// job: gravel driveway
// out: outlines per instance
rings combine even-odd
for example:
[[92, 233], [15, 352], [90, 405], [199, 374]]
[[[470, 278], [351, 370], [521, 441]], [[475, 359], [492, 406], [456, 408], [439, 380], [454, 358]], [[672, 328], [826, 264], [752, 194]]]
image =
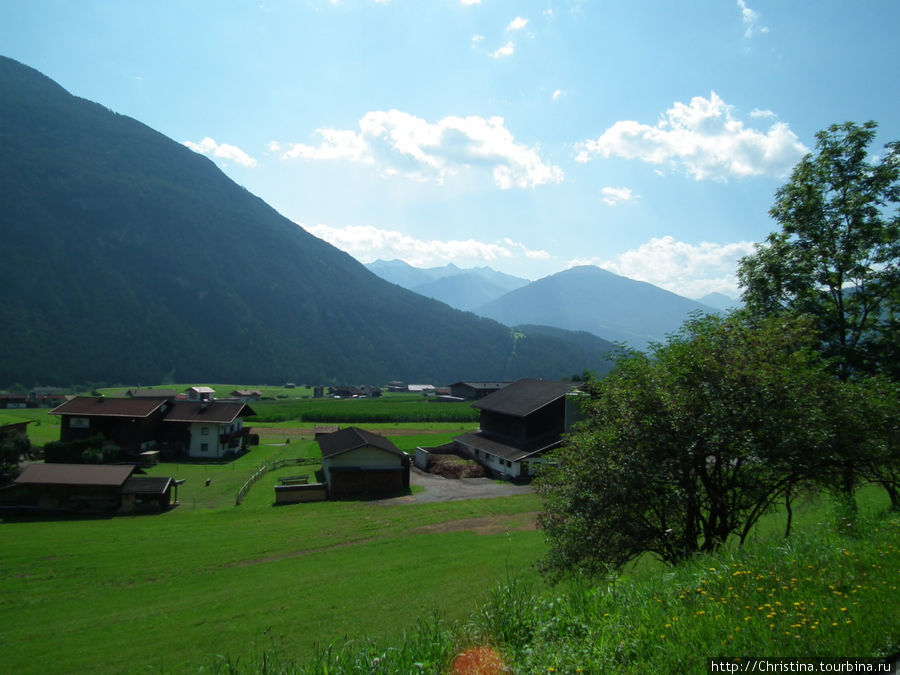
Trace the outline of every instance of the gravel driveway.
[[413, 466], [410, 471], [410, 485], [423, 487], [424, 491], [412, 495], [382, 500], [377, 500], [380, 504], [403, 503], [421, 503], [490, 498], [532, 493], [534, 488], [530, 485], [519, 485], [504, 481], [500, 482], [489, 478], [472, 478], [450, 479], [440, 476], [426, 473]]

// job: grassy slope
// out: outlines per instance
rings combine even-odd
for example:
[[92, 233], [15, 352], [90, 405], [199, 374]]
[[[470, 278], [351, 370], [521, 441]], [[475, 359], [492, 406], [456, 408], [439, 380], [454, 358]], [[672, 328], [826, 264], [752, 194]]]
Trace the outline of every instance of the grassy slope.
[[[152, 472], [187, 479], [179, 493], [181, 507], [165, 515], [80, 521], [22, 522], [8, 520], [0, 526], [0, 611], [16, 619], [0, 624], [0, 672], [118, 672], [145, 669], [181, 672], [220, 663], [253, 673], [267, 657], [308, 664], [311, 671], [354, 672], [377, 655], [403, 654], [400, 671], [415, 662], [443, 663], [460, 642], [476, 640], [499, 645], [519, 673], [584, 669], [704, 671], [706, 655], [749, 653], [776, 656], [794, 654], [869, 655], [900, 646], [900, 609], [883, 599], [896, 595], [900, 565], [900, 522], [875, 516], [887, 503], [880, 489], [862, 492], [864, 526], [855, 534], [835, 533], [830, 509], [818, 499], [797, 504], [792, 544], [782, 541], [783, 514], [773, 513], [762, 522], [745, 551], [729, 550], [672, 570], [645, 558], [610, 587], [546, 588], [533, 569], [544, 548], [541, 534], [528, 529], [538, 498], [525, 497], [444, 504], [378, 505], [361, 501], [272, 507], [273, 488], [279, 474], [299, 472], [294, 466], [267, 475], [254, 485], [241, 507], [233, 507], [235, 491], [260, 464], [282, 457], [316, 456], [317, 447], [306, 434], [283, 433], [292, 443], [280, 446], [282, 429], [272, 427], [259, 448], [227, 465], [163, 464]], [[443, 433], [424, 433], [423, 425], [376, 425], [403, 449], [439, 444], [459, 433], [458, 424], [440, 425]], [[342, 643], [350, 635], [352, 644], [333, 661], [318, 661], [316, 646]], [[484, 535], [464, 523], [477, 518], [494, 526]], [[438, 644], [440, 653], [432, 658], [418, 642]], [[399, 634], [410, 627], [415, 635], [406, 641]], [[427, 619], [437, 609], [446, 620]], [[364, 637], [385, 645], [376, 649]]]
[[[16, 620], [0, 623], [0, 644], [18, 646], [0, 650], [0, 672], [123, 672], [148, 666], [165, 671], [195, 670], [216, 654], [247, 655], [275, 643], [297, 658], [310, 658], [316, 646], [352, 634], [388, 638], [434, 609], [452, 618], [462, 618], [484, 597], [491, 586], [511, 572], [534, 576], [531, 566], [543, 551], [542, 535], [527, 527], [539, 505], [534, 497], [437, 504], [380, 505], [366, 502], [320, 503], [273, 507], [273, 487], [279, 473], [298, 473], [295, 466], [267, 475], [254, 485], [241, 507], [234, 507], [234, 492], [260, 463], [282, 456], [308, 455], [314, 444], [292, 443], [288, 446], [262, 446], [229, 465], [161, 465], [153, 471], [187, 479], [179, 492], [180, 507], [164, 515], [75, 521], [5, 521], [0, 527], [0, 612]], [[489, 517], [497, 526], [494, 534], [419, 529], [474, 517]]]

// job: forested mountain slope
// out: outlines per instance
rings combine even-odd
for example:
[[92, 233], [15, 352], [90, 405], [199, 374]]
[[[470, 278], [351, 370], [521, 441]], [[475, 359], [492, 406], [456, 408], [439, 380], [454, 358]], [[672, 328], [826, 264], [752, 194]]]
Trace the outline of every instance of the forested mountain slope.
[[176, 378], [183, 381], [281, 382], [379, 382], [391, 379], [443, 382], [465, 379], [511, 379], [524, 376], [553, 378], [599, 365], [603, 357], [569, 341], [540, 334], [517, 340], [509, 328], [430, 300], [382, 280], [346, 254], [311, 235], [226, 177], [212, 162], [137, 121], [70, 94], [47, 77], [11, 59], [0, 57], [0, 249], [4, 258], [0, 270], [0, 384], [66, 384], [93, 381], [144, 383]]

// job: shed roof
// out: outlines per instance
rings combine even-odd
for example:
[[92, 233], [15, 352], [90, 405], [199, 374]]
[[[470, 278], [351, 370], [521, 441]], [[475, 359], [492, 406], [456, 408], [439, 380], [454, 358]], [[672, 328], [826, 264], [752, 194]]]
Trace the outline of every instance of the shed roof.
[[406, 458], [406, 454], [399, 450], [392, 442], [380, 435], [355, 427], [348, 427], [339, 431], [324, 435], [318, 439], [323, 458], [331, 457], [363, 447], [369, 446]]
[[51, 410], [49, 414], [64, 415], [118, 417], [147, 417], [164, 405], [167, 401], [166, 397], [152, 398], [116, 398], [94, 397], [75, 397]]
[[548, 381], [533, 379], [521, 379], [497, 391], [486, 396], [471, 406], [479, 409], [519, 417], [524, 417], [563, 397], [572, 391], [576, 385], [571, 382]]
[[200, 423], [205, 422], [221, 424], [229, 424], [239, 417], [252, 415], [256, 413], [246, 404], [239, 401], [220, 401], [203, 402], [178, 400], [173, 403], [171, 408], [164, 417], [165, 422], [181, 422]]
[[481, 450], [510, 461], [518, 461], [539, 455], [562, 444], [562, 440], [557, 436], [553, 438], [543, 438], [517, 446], [506, 443], [483, 433], [476, 431], [459, 436], [455, 440], [460, 443]]
[[512, 382], [508, 381], [461, 381], [452, 384], [451, 387], [462, 386], [467, 386], [477, 390], [496, 390], [507, 386]]
[[24, 485], [48, 484], [55, 485], [87, 485], [122, 486], [137, 468], [131, 465], [104, 465], [44, 463], [46, 464], [30, 464], [15, 480], [15, 484]]
[[164, 495], [171, 485], [174, 480], [170, 477], [132, 476], [127, 479], [122, 488], [122, 494], [151, 495]]

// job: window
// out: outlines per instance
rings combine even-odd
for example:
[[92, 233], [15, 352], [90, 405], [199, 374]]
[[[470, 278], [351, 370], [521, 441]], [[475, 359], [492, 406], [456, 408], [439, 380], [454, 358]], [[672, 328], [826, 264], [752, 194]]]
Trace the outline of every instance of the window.
[[209, 444], [207, 443], [201, 443], [201, 444], [200, 448], [201, 452], [208, 452], [209, 448]]
[[201, 435], [208, 435], [209, 433], [209, 427], [201, 427]]
[[90, 419], [83, 417], [70, 417], [69, 424], [70, 428], [90, 428]]

